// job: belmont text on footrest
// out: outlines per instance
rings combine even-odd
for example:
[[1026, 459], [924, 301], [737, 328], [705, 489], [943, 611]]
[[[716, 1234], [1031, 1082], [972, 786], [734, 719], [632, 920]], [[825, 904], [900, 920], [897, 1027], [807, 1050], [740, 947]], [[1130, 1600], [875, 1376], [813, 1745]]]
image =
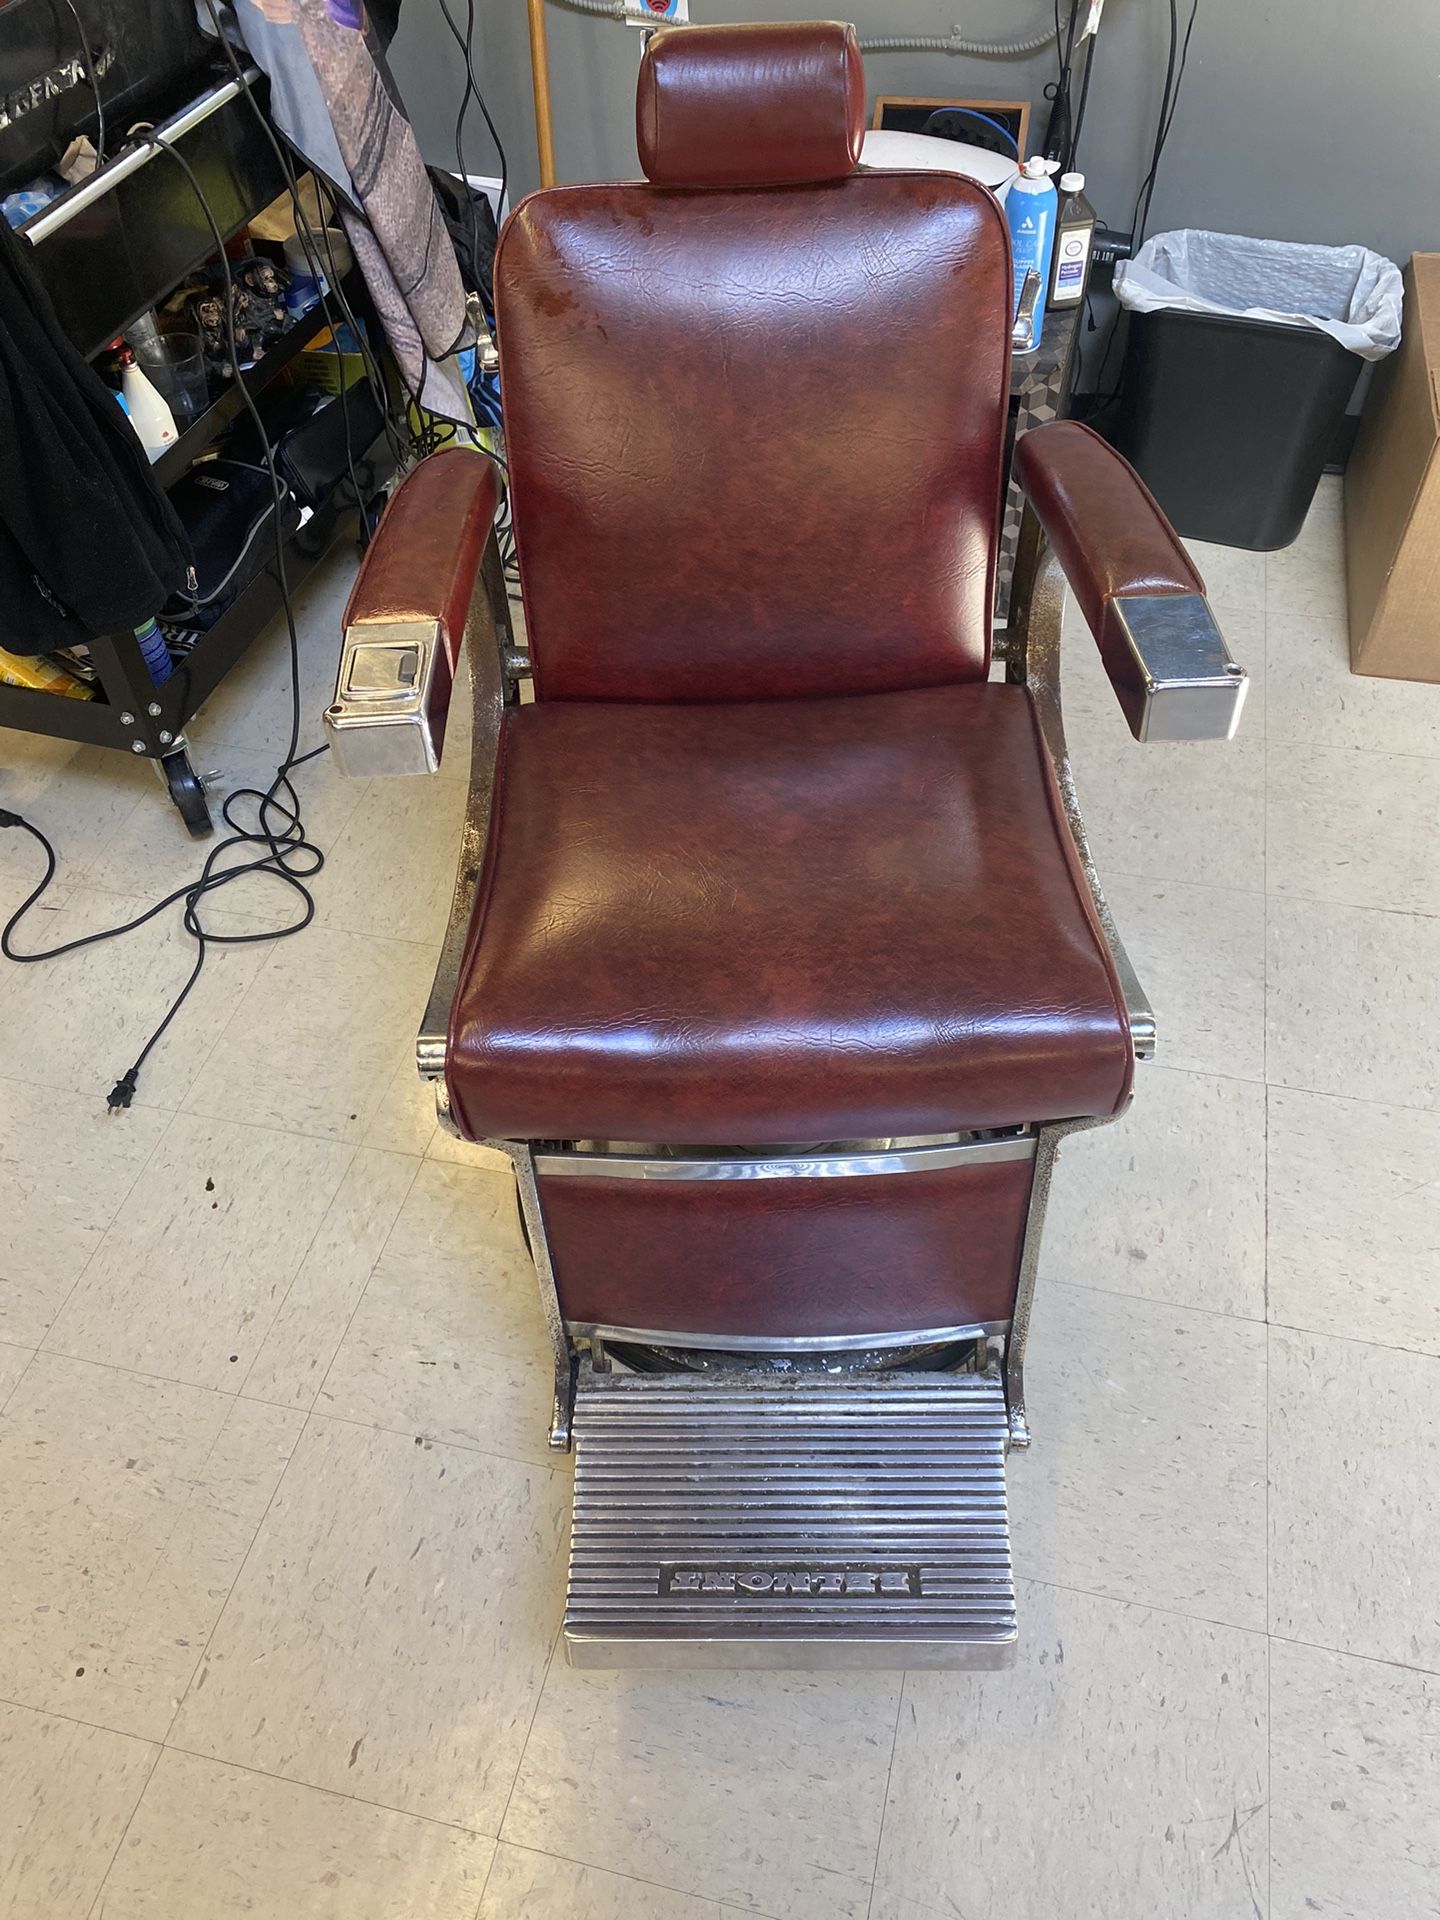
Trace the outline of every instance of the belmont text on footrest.
[[565, 1643], [571, 1664], [587, 1667], [1001, 1667], [1013, 1657], [1016, 1628], [1004, 1479], [1006, 1411], [1000, 1380], [976, 1374], [777, 1375], [750, 1369], [655, 1375], [597, 1373], [584, 1364], [575, 1404], [575, 1496]]

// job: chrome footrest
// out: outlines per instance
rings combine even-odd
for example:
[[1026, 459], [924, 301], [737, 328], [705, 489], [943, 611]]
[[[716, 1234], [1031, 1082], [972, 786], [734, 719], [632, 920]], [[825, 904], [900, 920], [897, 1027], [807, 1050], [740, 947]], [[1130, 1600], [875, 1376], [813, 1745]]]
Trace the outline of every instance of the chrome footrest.
[[579, 1667], [994, 1668], [1013, 1658], [1016, 1624], [1004, 1476], [1006, 1408], [1000, 1381], [967, 1373], [830, 1376], [599, 1374], [581, 1367], [574, 1412], [575, 1494], [565, 1637], [569, 1662]]

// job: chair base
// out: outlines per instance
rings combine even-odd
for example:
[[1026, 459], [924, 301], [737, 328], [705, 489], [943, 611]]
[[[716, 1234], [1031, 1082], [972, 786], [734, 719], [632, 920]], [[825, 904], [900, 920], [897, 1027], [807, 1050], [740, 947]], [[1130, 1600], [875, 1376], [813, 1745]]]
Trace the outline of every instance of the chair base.
[[644, 1376], [595, 1371], [587, 1359], [580, 1366], [574, 1410], [575, 1494], [565, 1641], [570, 1664], [588, 1668], [990, 1669], [1011, 1664], [1017, 1634], [1004, 1473], [1008, 1415], [1003, 1384], [994, 1373], [772, 1374], [758, 1368]]

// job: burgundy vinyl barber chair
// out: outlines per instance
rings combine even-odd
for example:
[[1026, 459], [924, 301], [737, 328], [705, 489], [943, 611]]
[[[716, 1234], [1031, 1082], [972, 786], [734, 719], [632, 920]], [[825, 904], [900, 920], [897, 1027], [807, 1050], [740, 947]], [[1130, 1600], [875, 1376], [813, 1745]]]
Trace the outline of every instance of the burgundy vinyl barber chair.
[[1000, 679], [993, 677], [991, 630], [1006, 434], [1013, 281], [1005, 218], [987, 190], [958, 177], [860, 170], [864, 75], [849, 28], [818, 24], [671, 28], [653, 37], [639, 76], [638, 136], [646, 182], [560, 188], [530, 197], [506, 224], [494, 274], [513, 517], [529, 652], [514, 645], [495, 537], [496, 469], [473, 449], [432, 455], [396, 491], [350, 603], [330, 740], [353, 773], [434, 771], [462, 641], [474, 691], [472, 784], [452, 920], [417, 1052], [448, 1127], [509, 1154], [554, 1350], [553, 1447], [577, 1453], [567, 1645], [579, 1665], [1003, 1665], [1016, 1634], [1005, 1503], [1005, 1452], [1029, 1444], [1022, 1369], [1042, 1217], [1061, 1138], [1119, 1115], [1154, 1032], [1087, 855], [1060, 724], [1058, 650], [1067, 579], [1137, 739], [1228, 738], [1245, 693], [1181, 545], [1130, 467], [1083, 426], [1055, 423], [1025, 435], [1013, 458], [1029, 499]]

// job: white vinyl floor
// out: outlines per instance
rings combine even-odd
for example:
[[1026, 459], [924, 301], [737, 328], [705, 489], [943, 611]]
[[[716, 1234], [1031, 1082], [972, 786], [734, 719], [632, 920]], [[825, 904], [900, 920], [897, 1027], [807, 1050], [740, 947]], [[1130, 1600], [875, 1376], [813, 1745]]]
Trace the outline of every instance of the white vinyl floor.
[[[557, 1658], [569, 1468], [546, 1458], [547, 1362], [541, 1320], [504, 1173], [442, 1135], [408, 1061], [446, 913], [463, 797], [463, 753], [435, 781], [346, 785], [324, 757], [297, 775], [313, 835], [327, 852], [314, 925], [293, 940], [219, 948], [123, 1117], [103, 1102], [189, 963], [177, 916], [44, 967], [0, 967], [0, 1917], [13, 1920], [885, 1920], [1423, 1920], [1440, 1901], [1440, 687], [1351, 678], [1346, 667], [1337, 485], [1327, 481], [1300, 543], [1275, 557], [1201, 549], [1213, 604], [1254, 685], [1240, 740], [1228, 747], [1136, 747], [1112, 706], [1087, 635], [1070, 635], [1070, 722], [1079, 780], [1117, 920], [1159, 1015], [1162, 1047], [1123, 1123], [1072, 1143], [1062, 1163], [1037, 1308], [1028, 1388], [1036, 1445], [1010, 1467], [1024, 1644], [1014, 1670], [990, 1676], [582, 1675]], [[61, 875], [24, 938], [55, 942], [124, 918], [199, 865], [146, 765], [0, 733], [0, 794], [57, 842]], [[197, 759], [237, 786], [266, 779], [284, 737], [285, 651], [272, 633], [196, 722]], [[339, 555], [301, 597], [307, 743], [318, 740], [352, 556]], [[259, 882], [228, 897], [215, 921], [246, 932], [287, 911], [279, 890]], [[39, 875], [33, 844], [0, 832], [0, 913]]]

